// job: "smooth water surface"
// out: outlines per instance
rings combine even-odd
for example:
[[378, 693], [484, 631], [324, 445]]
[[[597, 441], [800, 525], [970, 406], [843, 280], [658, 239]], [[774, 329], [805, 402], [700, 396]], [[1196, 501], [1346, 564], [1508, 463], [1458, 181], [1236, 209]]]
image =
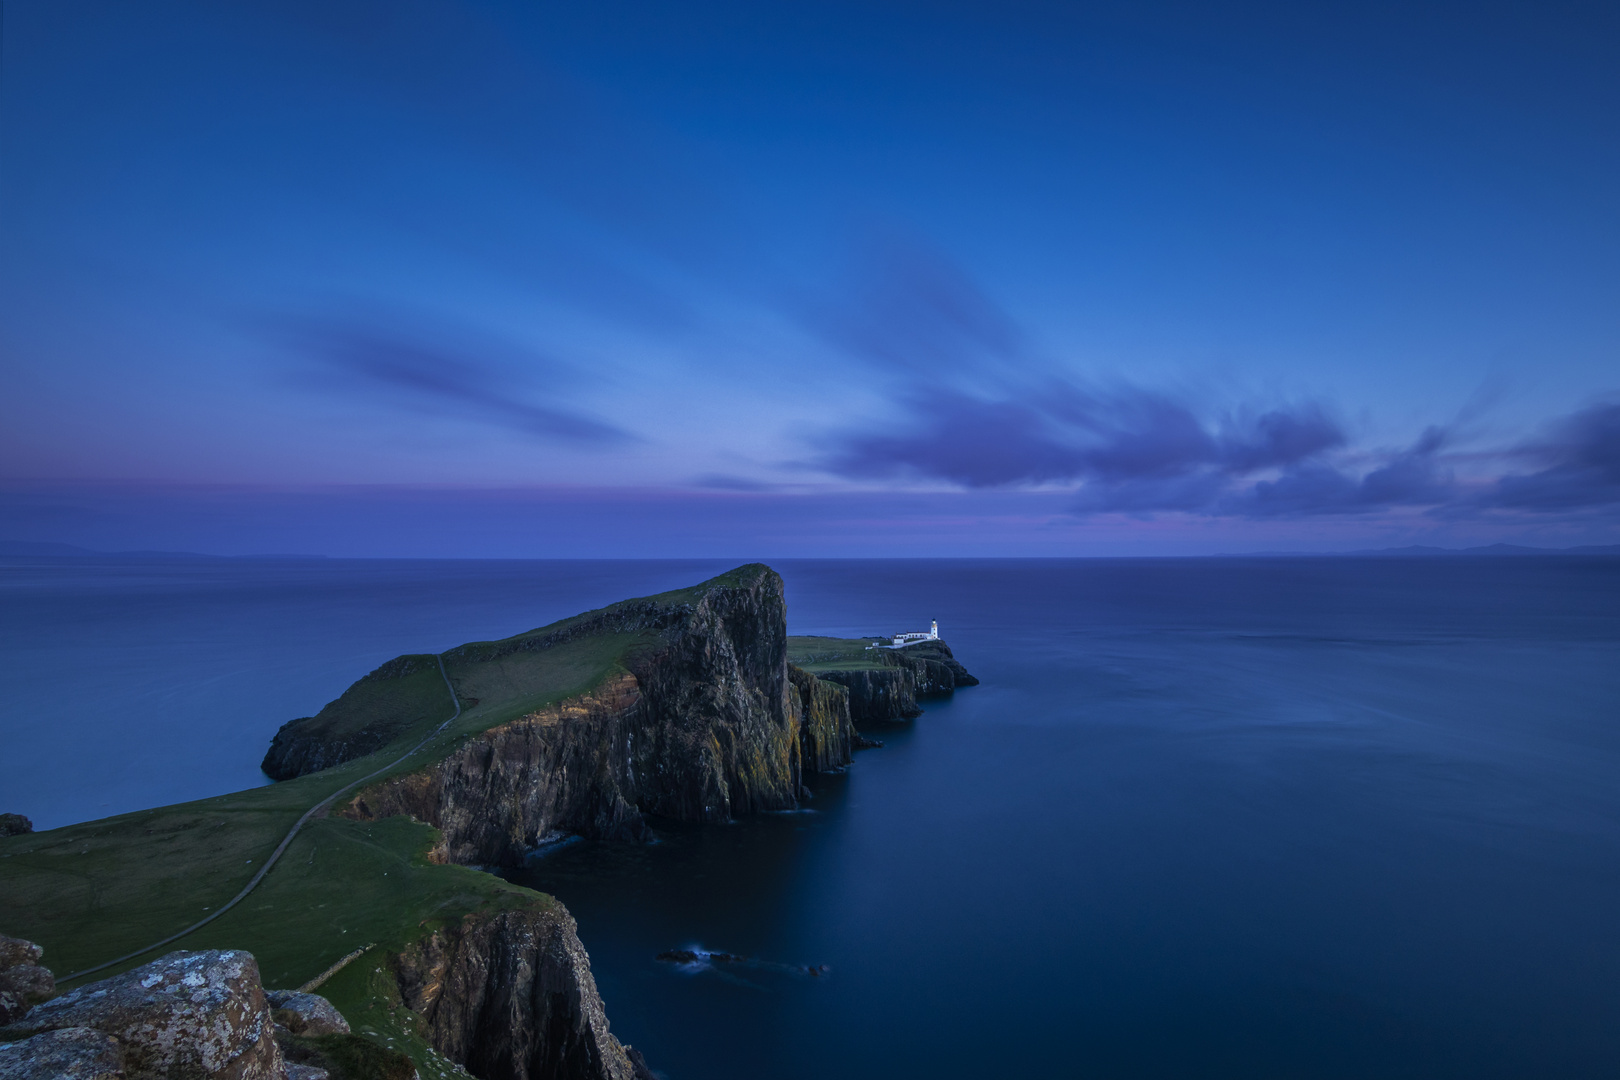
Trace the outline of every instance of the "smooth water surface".
[[[616, 1032], [673, 1080], [892, 1076], [1601, 1077], [1620, 1066], [1620, 559], [1541, 559], [784, 562], [793, 632], [866, 633], [918, 627], [935, 617], [960, 659], [985, 682], [885, 730], [847, 774], [817, 779], [811, 810], [712, 827], [665, 826], [653, 847], [571, 844], [535, 861], [520, 878], [559, 895], [576, 915]], [[15, 694], [3, 709], [6, 745], [39, 757], [49, 784], [9, 752], [0, 768], [0, 807], [49, 816], [17, 793], [48, 800], [59, 822], [100, 815], [109, 785], [135, 804], [242, 787], [279, 721], [309, 712], [388, 655], [509, 633], [611, 600], [691, 582], [720, 564], [335, 563], [80, 571], [5, 570], [4, 635]], [[680, 946], [748, 954], [755, 963], [687, 969], [654, 958]]]

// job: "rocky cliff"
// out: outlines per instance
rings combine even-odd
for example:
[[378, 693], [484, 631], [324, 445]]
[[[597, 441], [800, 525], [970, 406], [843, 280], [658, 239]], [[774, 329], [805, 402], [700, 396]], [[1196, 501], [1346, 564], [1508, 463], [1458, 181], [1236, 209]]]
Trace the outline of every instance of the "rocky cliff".
[[848, 710], [856, 723], [912, 719], [922, 714], [917, 700], [950, 695], [959, 687], [977, 685], [978, 681], [956, 660], [944, 641], [929, 641], [895, 650], [872, 650], [861, 653], [862, 666], [817, 668], [816, 674], [820, 679], [841, 685], [848, 690]]
[[470, 865], [511, 864], [550, 834], [573, 833], [595, 838], [634, 839], [649, 836], [644, 815], [718, 823], [743, 814], [797, 807], [803, 772], [838, 768], [850, 762], [852, 732], [846, 693], [803, 672], [790, 676], [786, 655], [785, 608], [781, 578], [767, 567], [753, 564], [680, 593], [619, 605], [517, 638], [460, 647], [444, 656], [459, 695], [490, 684], [489, 669], [515, 670], [517, 653], [532, 667], [551, 651], [595, 641], [627, 640], [613, 671], [592, 689], [478, 731], [441, 759], [418, 771], [370, 787], [357, 795], [342, 812], [366, 820], [404, 813], [439, 827], [444, 838], [439, 858]]
[[851, 761], [856, 738], [851, 721], [850, 694], [845, 687], [834, 682], [825, 681], [795, 665], [789, 665], [790, 703], [798, 723], [801, 763], [807, 772], [825, 772], [840, 768]]
[[422, 1017], [431, 1043], [440, 1052], [484, 1080], [650, 1080], [651, 1075], [637, 1052], [621, 1045], [612, 1034], [573, 920], [560, 905], [472, 916], [393, 957], [392, 966], [404, 1004]]

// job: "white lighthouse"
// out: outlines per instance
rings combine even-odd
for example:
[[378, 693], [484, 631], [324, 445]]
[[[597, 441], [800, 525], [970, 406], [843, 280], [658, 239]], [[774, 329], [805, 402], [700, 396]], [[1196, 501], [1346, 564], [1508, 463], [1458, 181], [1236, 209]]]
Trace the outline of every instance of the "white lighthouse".
[[903, 633], [894, 635], [890, 644], [882, 647], [895, 648], [900, 648], [921, 642], [939, 639], [937, 620], [932, 620], [929, 632], [919, 632]]

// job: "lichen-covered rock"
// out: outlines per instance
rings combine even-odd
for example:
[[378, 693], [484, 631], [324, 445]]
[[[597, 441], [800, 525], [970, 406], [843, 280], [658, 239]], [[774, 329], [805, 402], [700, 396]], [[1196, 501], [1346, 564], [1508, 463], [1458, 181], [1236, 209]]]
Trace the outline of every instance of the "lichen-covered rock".
[[24, 940], [0, 935], [0, 1025], [9, 1024], [22, 1018], [32, 1006], [48, 999], [54, 991], [54, 979], [51, 972], [39, 964], [43, 952], [40, 946]]
[[244, 951], [173, 952], [141, 968], [79, 988], [34, 1008], [22, 1020], [0, 1029], [0, 1038], [15, 1039], [70, 1027], [89, 1027], [114, 1037], [123, 1045], [123, 1065], [130, 1079], [205, 1080], [283, 1080], [283, 1061], [273, 1036], [273, 1026], [254, 957]]
[[0, 1044], [0, 1080], [126, 1080], [120, 1043], [109, 1034], [87, 1027], [67, 1027], [41, 1033], [20, 1041]]
[[273, 1021], [296, 1035], [348, 1034], [351, 1029], [342, 1014], [325, 998], [312, 993], [266, 990], [265, 995], [271, 1008]]
[[13, 813], [0, 813], [0, 837], [26, 834], [34, 832], [31, 820], [24, 815]]
[[638, 1054], [620, 1044], [612, 1034], [573, 920], [559, 904], [475, 917], [436, 933], [391, 961], [404, 1004], [422, 1016], [431, 1043], [441, 1053], [484, 1080], [642, 1080], [650, 1075]]

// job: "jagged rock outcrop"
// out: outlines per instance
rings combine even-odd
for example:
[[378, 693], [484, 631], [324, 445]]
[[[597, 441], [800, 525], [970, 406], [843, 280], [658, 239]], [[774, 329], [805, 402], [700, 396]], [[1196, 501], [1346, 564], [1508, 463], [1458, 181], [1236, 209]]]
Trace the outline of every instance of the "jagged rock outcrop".
[[29, 941], [0, 935], [0, 1025], [6, 1025], [21, 1019], [32, 1006], [46, 1000], [54, 993], [55, 986], [53, 974], [39, 963], [43, 953], [41, 947]]
[[33, 825], [30, 819], [22, 814], [10, 813], [0, 813], [0, 838], [31, 833], [33, 832]]
[[874, 650], [871, 655], [883, 667], [817, 671], [821, 679], [840, 684], [848, 690], [850, 715], [856, 723], [912, 719], [922, 714], [917, 699], [951, 695], [957, 687], [977, 685], [978, 681], [954, 657], [944, 641], [929, 641], [894, 650]]
[[639, 633], [644, 642], [621, 661], [626, 669], [589, 692], [481, 732], [421, 771], [382, 782], [360, 792], [342, 812], [365, 820], [404, 813], [439, 827], [444, 839], [437, 857], [468, 865], [513, 864], [546, 837], [562, 832], [615, 840], [649, 837], [644, 815], [717, 823], [744, 814], [797, 807], [803, 772], [839, 767], [850, 761], [851, 734], [847, 709], [836, 689], [790, 680], [786, 658], [785, 605], [781, 578], [767, 567], [753, 564], [714, 580], [677, 604], [634, 602], [572, 620], [549, 634], [467, 646], [444, 655], [452, 675], [464, 664], [499, 659], [498, 650], [539, 650], [595, 633]]
[[140, 968], [82, 987], [37, 1006], [19, 1020], [0, 1028], [0, 1041], [23, 1042], [42, 1054], [66, 1054], [83, 1050], [87, 1061], [103, 1061], [106, 1043], [75, 1034], [37, 1043], [37, 1036], [65, 1029], [91, 1029], [111, 1038], [119, 1046], [123, 1071], [132, 1080], [161, 1077], [176, 1080], [283, 1080], [284, 1064], [254, 958], [244, 951], [174, 952]]
[[611, 1031], [573, 920], [559, 904], [475, 916], [439, 931], [391, 960], [403, 1003], [422, 1017], [428, 1039], [439, 1052], [485, 1080], [651, 1080], [640, 1055], [620, 1044]]

